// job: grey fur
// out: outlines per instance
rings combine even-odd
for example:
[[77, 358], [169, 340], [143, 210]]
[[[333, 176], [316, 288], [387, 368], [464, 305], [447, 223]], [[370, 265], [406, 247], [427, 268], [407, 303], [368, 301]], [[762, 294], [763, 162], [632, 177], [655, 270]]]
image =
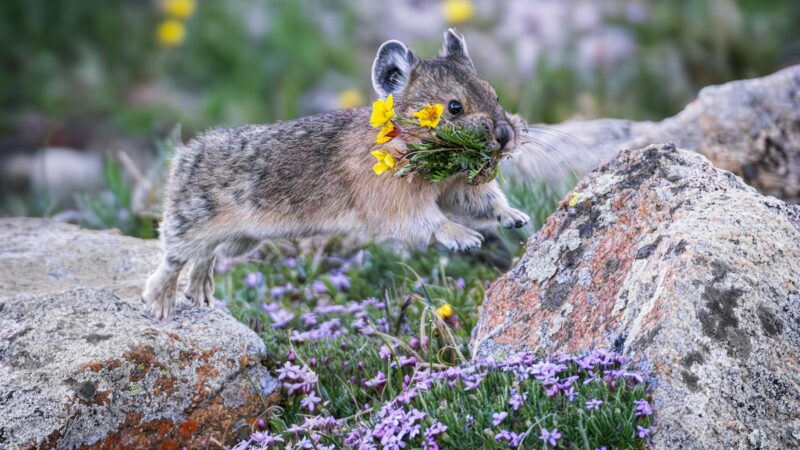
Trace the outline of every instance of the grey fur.
[[[142, 297], [151, 303], [155, 317], [166, 318], [174, 311], [177, 276], [186, 264], [192, 264], [186, 296], [196, 305], [211, 305], [214, 290], [213, 271], [215, 254], [233, 255], [248, 252], [264, 240], [340, 233], [397, 239], [405, 242], [426, 243], [435, 240], [452, 250], [468, 250], [481, 246], [482, 235], [474, 230], [485, 228], [498, 221], [503, 227], [522, 227], [528, 220], [526, 215], [510, 207], [496, 181], [471, 187], [461, 175], [433, 185], [421, 178], [399, 179], [388, 174], [378, 177], [373, 174], [371, 150], [404, 149], [400, 138], [380, 146], [374, 143], [378, 131], [369, 125], [370, 109], [355, 108], [270, 124], [211, 130], [185, 145], [176, 155], [168, 183], [160, 235], [164, 248], [164, 261], [149, 279]], [[490, 145], [510, 151], [516, 146], [522, 120], [502, 110], [490, 85], [476, 76], [462, 39], [452, 30], [446, 34], [442, 57], [421, 61], [401, 43], [391, 40], [380, 48], [372, 71], [378, 95], [394, 94], [396, 112], [407, 118], [427, 103], [446, 103], [455, 98], [463, 104], [464, 112], [456, 117], [446, 111], [442, 120], [484, 127], [490, 137]]]

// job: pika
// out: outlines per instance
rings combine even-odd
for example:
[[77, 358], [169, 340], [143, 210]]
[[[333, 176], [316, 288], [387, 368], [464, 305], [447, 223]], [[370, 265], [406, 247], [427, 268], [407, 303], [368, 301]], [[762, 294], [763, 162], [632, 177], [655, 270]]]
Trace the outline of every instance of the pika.
[[[177, 279], [184, 266], [191, 265], [185, 297], [195, 305], [212, 305], [214, 289], [213, 272], [216, 255], [233, 256], [249, 253], [267, 239], [308, 237], [314, 235], [344, 233], [424, 244], [435, 240], [451, 250], [470, 250], [481, 246], [482, 236], [477, 230], [492, 226], [496, 221], [506, 228], [525, 226], [529, 216], [511, 207], [496, 181], [473, 186], [460, 174], [434, 184], [420, 177], [399, 178], [386, 174], [377, 177], [373, 172], [373, 149], [403, 151], [404, 143], [398, 138], [381, 145], [375, 143], [376, 130], [370, 126], [370, 108], [352, 108], [271, 124], [209, 130], [180, 148], [174, 158], [165, 194], [163, 219], [159, 230], [164, 251], [163, 260], [147, 281], [142, 298], [151, 305], [155, 318], [166, 318], [175, 311]], [[483, 128], [490, 148], [510, 153], [516, 146], [525, 121], [501, 108], [492, 85], [478, 77], [463, 37], [452, 29], [444, 33], [443, 45], [437, 58], [420, 59], [400, 41], [390, 40], [380, 46], [372, 67], [372, 84], [381, 99], [392, 93], [396, 112], [407, 117], [430, 102], [444, 105], [443, 120]]]

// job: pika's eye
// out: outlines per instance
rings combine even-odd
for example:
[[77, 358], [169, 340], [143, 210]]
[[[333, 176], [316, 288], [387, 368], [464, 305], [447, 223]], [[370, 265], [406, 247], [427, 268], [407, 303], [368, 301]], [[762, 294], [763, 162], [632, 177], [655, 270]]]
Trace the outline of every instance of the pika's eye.
[[456, 115], [460, 114], [463, 110], [463, 106], [462, 105], [459, 101], [455, 100], [451, 100], [448, 104], [448, 110], [451, 114]]

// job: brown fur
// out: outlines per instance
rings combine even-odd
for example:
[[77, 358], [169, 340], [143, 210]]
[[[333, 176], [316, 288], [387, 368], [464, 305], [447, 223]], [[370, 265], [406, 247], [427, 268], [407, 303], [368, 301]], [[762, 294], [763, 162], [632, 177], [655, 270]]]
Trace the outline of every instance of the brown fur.
[[[420, 177], [397, 178], [387, 174], [376, 177], [371, 168], [375, 161], [369, 151], [405, 148], [400, 137], [384, 145], [374, 144], [377, 130], [369, 125], [369, 108], [355, 108], [270, 124], [211, 130], [180, 149], [174, 160], [167, 191], [161, 237], [165, 251], [163, 263], [149, 279], [142, 297], [151, 303], [155, 317], [167, 317], [174, 311], [176, 280], [185, 263], [193, 263], [185, 296], [197, 304], [211, 305], [214, 290], [213, 271], [215, 254], [236, 255], [250, 251], [266, 239], [307, 237], [312, 235], [341, 233], [388, 238], [423, 244], [434, 240], [455, 251], [480, 247], [482, 235], [475, 231], [497, 221], [509, 228], [526, 224], [528, 217], [510, 207], [495, 181], [472, 187], [460, 175], [433, 185]], [[382, 46], [373, 68], [373, 82], [380, 96], [394, 94], [396, 113], [409, 117], [428, 102], [446, 104], [455, 98], [463, 104], [463, 113], [456, 116], [445, 111], [444, 120], [483, 127], [491, 138], [488, 145], [501, 149], [500, 129], [504, 127], [507, 151], [515, 147], [521, 121], [503, 111], [491, 86], [477, 76], [462, 38], [451, 30], [445, 33], [445, 43], [440, 58], [420, 60], [401, 44], [392, 40]]]

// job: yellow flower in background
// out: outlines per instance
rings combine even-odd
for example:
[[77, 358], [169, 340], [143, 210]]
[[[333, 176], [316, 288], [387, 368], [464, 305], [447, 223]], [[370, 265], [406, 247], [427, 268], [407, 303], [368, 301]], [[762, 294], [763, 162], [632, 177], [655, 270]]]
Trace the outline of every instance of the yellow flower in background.
[[393, 109], [393, 95], [389, 94], [385, 101], [380, 99], [376, 100], [373, 104], [373, 108], [370, 119], [372, 126], [376, 128], [383, 126], [394, 117], [395, 113]]
[[356, 89], [347, 89], [339, 93], [338, 98], [339, 107], [345, 109], [353, 108], [360, 106], [364, 103], [364, 99], [360, 91]]
[[470, 0], [444, 0], [444, 12], [446, 20], [451, 24], [455, 24], [465, 22], [471, 19], [474, 14], [474, 3]]
[[373, 170], [376, 175], [381, 175], [386, 171], [395, 167], [395, 162], [393, 157], [389, 152], [373, 151], [370, 153], [379, 161], [373, 166]]
[[382, 144], [387, 142], [399, 134], [399, 132], [392, 121], [387, 121], [383, 126], [376, 139], [376, 142]]
[[195, 0], [164, 0], [162, 4], [162, 9], [166, 15], [178, 19], [185, 19], [190, 16], [194, 12], [196, 5]]
[[440, 104], [433, 105], [428, 105], [423, 108], [417, 112], [412, 114], [419, 119], [420, 126], [434, 128], [438, 125], [443, 111], [443, 106]]
[[183, 42], [186, 33], [184, 24], [178, 20], [170, 19], [162, 22], [159, 26], [156, 33], [157, 40], [162, 46], [169, 47], [177, 46]]
[[435, 310], [436, 314], [442, 319], [444, 320], [452, 316], [453, 314], [453, 310], [450, 304], [444, 304], [444, 305], [440, 307]]

